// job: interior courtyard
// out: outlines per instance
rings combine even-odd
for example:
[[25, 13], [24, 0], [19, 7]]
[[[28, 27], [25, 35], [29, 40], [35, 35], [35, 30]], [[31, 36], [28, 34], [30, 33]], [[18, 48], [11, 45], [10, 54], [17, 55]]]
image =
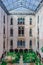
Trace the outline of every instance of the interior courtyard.
[[0, 0], [0, 65], [43, 65], [43, 0]]

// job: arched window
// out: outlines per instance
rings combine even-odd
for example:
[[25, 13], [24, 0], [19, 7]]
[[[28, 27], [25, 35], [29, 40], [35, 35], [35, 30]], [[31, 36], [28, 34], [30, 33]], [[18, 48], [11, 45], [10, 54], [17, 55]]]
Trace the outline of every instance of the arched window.
[[3, 44], [3, 48], [5, 51], [5, 40], [4, 38]]
[[5, 25], [3, 29], [3, 34], [5, 34]]
[[30, 25], [32, 25], [32, 18], [30, 18]]
[[11, 28], [10, 31], [10, 36], [13, 36], [13, 28]]
[[13, 40], [10, 40], [10, 49], [13, 49]]
[[24, 20], [26, 19], [22, 18], [18, 18], [18, 24], [24, 24]]
[[17, 47], [25, 47], [25, 40], [18, 40], [17, 43]]
[[4, 14], [3, 21], [5, 25], [5, 16]]
[[19, 26], [18, 29], [18, 36], [24, 36], [24, 27], [23, 26]]
[[30, 48], [32, 48], [32, 40], [30, 40]]
[[10, 25], [13, 25], [13, 18], [11, 18]]
[[38, 38], [37, 45], [38, 51], [39, 49], [39, 40]]
[[30, 27], [29, 35], [32, 36], [32, 29]]
[[38, 24], [39, 22], [39, 15], [38, 17]]
[[39, 27], [38, 29], [38, 36], [39, 34]]

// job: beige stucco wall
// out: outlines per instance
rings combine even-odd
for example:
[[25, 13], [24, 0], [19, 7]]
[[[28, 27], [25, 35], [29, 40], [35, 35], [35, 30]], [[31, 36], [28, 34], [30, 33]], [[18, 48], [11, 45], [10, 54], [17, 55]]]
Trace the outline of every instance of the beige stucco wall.
[[[36, 40], [35, 42], [36, 37], [35, 33], [36, 35], [36, 31], [35, 28], [36, 28], [35, 15], [11, 15], [9, 16], [8, 17], [8, 22], [9, 20], [8, 25], [8, 49], [10, 49], [10, 40], [13, 39], [13, 44], [14, 42], [13, 47], [13, 49], [17, 48], [17, 40], [21, 38], [23, 39], [24, 38], [26, 43], [25, 44], [25, 48], [29, 49], [29, 42], [31, 38], [33, 43], [32, 42], [32, 47], [35, 51], [35, 46]], [[25, 19], [25, 26], [24, 24], [25, 32], [25, 36], [23, 37], [18, 37], [18, 27], [17, 22], [18, 24], [18, 18], [20, 17], [24, 17]], [[10, 28], [13, 27], [14, 32], [13, 37], [10, 37]], [[29, 34], [29, 29], [32, 28], [32, 35], [34, 36], [30, 37]], [[13, 20], [13, 26], [10, 25], [10, 20], [12, 16]], [[30, 27], [29, 21], [30, 23], [30, 18], [32, 18], [32, 25]]]
[[39, 15], [39, 24], [37, 24], [39, 28], [39, 49], [41, 52], [41, 48], [43, 45], [43, 5], [38, 12], [36, 14], [36, 23], [38, 19], [37, 19]]

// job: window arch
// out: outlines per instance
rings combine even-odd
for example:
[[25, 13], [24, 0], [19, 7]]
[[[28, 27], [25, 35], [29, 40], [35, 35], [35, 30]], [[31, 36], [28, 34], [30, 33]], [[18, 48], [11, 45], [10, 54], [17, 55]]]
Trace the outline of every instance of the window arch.
[[24, 21], [25, 19], [21, 17], [22, 18], [18, 18], [18, 24], [24, 24], [25, 22]]

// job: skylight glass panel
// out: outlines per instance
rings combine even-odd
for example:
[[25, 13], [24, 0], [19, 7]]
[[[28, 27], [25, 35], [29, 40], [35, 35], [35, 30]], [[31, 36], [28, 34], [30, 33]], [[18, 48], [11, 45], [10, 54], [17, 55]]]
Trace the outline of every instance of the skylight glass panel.
[[8, 5], [7, 1], [5, 0], [3, 0], [3, 3], [6, 5], [4, 6]]
[[12, 4], [12, 0], [8, 0], [6, 1], [10, 4]]
[[21, 7], [28, 9], [30, 9], [34, 11], [35, 11], [35, 10], [38, 6], [40, 4], [41, 0], [2, 0], [2, 1], [6, 7], [8, 11], [13, 9], [14, 10]]

